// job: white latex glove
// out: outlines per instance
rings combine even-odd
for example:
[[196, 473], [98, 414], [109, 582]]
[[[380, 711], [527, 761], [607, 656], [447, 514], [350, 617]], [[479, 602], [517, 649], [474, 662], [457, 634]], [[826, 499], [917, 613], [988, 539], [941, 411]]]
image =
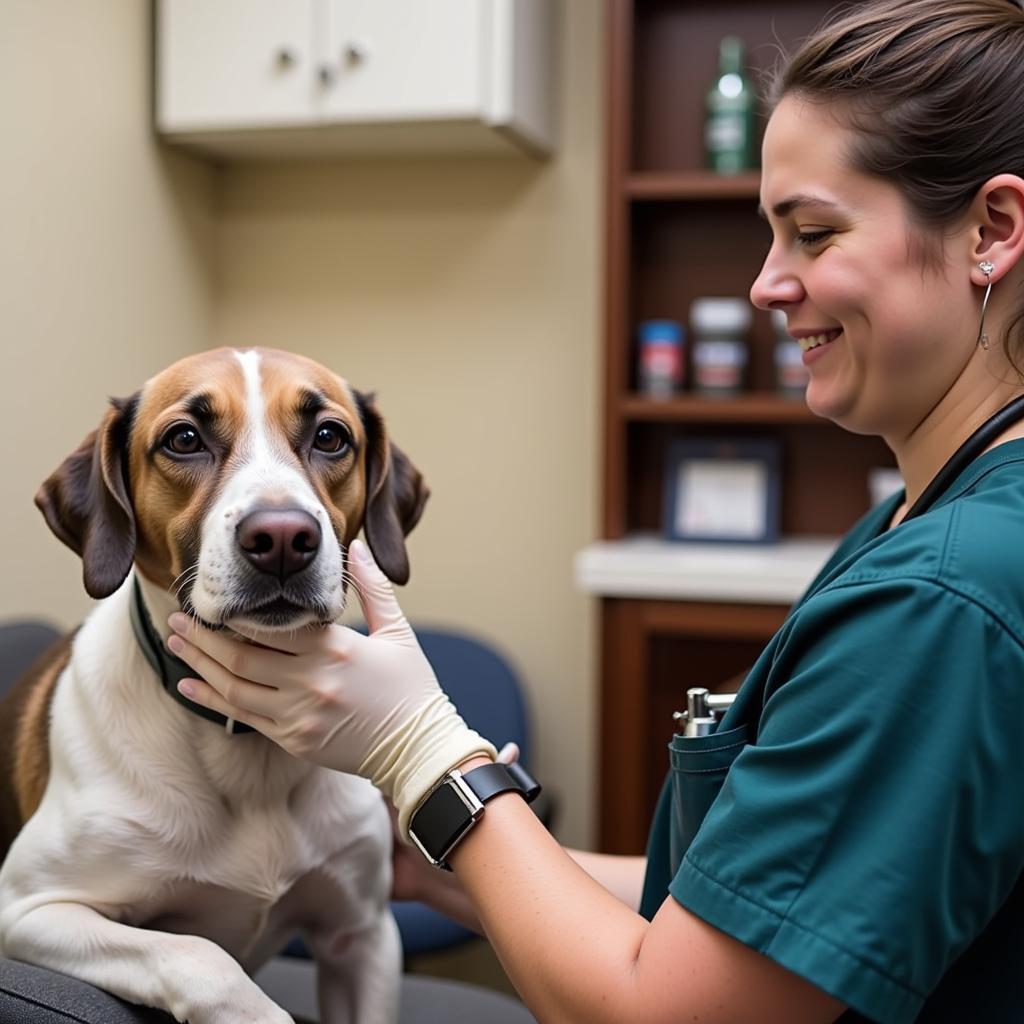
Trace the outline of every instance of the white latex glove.
[[178, 689], [196, 702], [253, 727], [297, 757], [369, 779], [396, 805], [400, 834], [407, 839], [410, 817], [441, 776], [476, 754], [495, 759], [495, 747], [466, 725], [440, 686], [396, 600], [390, 584], [361, 540], [351, 544], [349, 566], [369, 629], [368, 637], [339, 625], [293, 634], [248, 634], [260, 647], [203, 628], [179, 612], [168, 620], [174, 632], [167, 645], [205, 680], [183, 680]]

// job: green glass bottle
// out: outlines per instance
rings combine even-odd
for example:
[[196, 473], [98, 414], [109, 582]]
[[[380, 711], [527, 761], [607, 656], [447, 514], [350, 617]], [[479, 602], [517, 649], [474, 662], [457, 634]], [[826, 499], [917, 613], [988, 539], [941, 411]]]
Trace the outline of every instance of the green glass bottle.
[[743, 71], [743, 44], [740, 39], [730, 36], [722, 39], [720, 45], [719, 75], [706, 97], [705, 147], [708, 168], [720, 174], [734, 174], [755, 168], [755, 96]]

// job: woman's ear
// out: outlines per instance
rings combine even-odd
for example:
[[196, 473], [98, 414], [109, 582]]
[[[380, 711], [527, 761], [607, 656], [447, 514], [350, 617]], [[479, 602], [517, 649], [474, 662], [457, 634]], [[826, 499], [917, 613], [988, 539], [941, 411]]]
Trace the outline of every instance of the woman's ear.
[[[1024, 260], [1024, 178], [1010, 174], [1002, 174], [989, 179], [979, 190], [972, 206], [978, 228], [971, 256], [976, 265], [986, 260], [994, 266], [990, 278], [994, 283]], [[978, 286], [988, 284], [988, 277], [977, 266], [972, 273], [972, 278]]]

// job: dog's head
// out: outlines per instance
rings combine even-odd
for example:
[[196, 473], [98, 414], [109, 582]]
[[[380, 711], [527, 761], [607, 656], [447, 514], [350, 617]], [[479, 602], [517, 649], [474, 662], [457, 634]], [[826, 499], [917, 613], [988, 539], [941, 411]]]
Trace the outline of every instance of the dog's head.
[[176, 594], [181, 607], [213, 626], [236, 623], [271, 631], [335, 620], [344, 607], [346, 547], [362, 527], [379, 566], [394, 583], [405, 583], [410, 573], [404, 538], [418, 521], [429, 492], [408, 458], [390, 441], [374, 401], [325, 368], [305, 358], [279, 351], [221, 349], [186, 358], [160, 373], [128, 400], [114, 400], [103, 421], [45, 482], [35, 498], [54, 534], [82, 557], [85, 588], [93, 598], [107, 597], [123, 583], [133, 563], [146, 578]]

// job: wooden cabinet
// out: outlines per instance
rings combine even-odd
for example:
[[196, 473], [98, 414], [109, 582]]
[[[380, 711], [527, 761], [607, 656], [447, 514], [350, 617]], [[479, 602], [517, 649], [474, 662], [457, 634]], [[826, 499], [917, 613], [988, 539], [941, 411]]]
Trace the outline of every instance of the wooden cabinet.
[[[678, 438], [773, 437], [782, 450], [781, 529], [788, 538], [838, 537], [868, 508], [868, 470], [894, 462], [880, 439], [851, 435], [812, 415], [801, 400], [782, 397], [774, 389], [773, 334], [767, 315], [755, 310], [748, 392], [726, 401], [686, 393], [668, 401], [647, 399], [637, 392], [636, 324], [645, 319], [670, 318], [686, 324], [691, 303], [699, 296], [746, 296], [770, 242], [769, 228], [757, 214], [759, 174], [718, 177], [702, 170], [704, 97], [715, 77], [721, 37], [734, 34], [745, 41], [748, 67], [754, 82], [777, 56], [779, 43], [791, 45], [812, 29], [830, 8], [823, 0], [738, 0], [724, 5], [690, 0], [609, 0], [608, 145], [606, 224], [603, 534], [606, 543], [661, 530], [665, 457], [671, 443]], [[609, 587], [602, 598], [601, 767], [599, 837], [601, 848], [614, 852], [642, 852], [653, 804], [666, 772], [673, 711], [684, 706], [687, 686], [731, 689], [785, 617], [788, 601], [688, 597], [674, 600], [632, 592], [626, 597]]]
[[280, 156], [313, 154], [490, 151], [547, 153], [554, 143], [552, 80], [552, 0], [297, 0], [156, 0], [156, 127], [167, 140], [226, 156]]

